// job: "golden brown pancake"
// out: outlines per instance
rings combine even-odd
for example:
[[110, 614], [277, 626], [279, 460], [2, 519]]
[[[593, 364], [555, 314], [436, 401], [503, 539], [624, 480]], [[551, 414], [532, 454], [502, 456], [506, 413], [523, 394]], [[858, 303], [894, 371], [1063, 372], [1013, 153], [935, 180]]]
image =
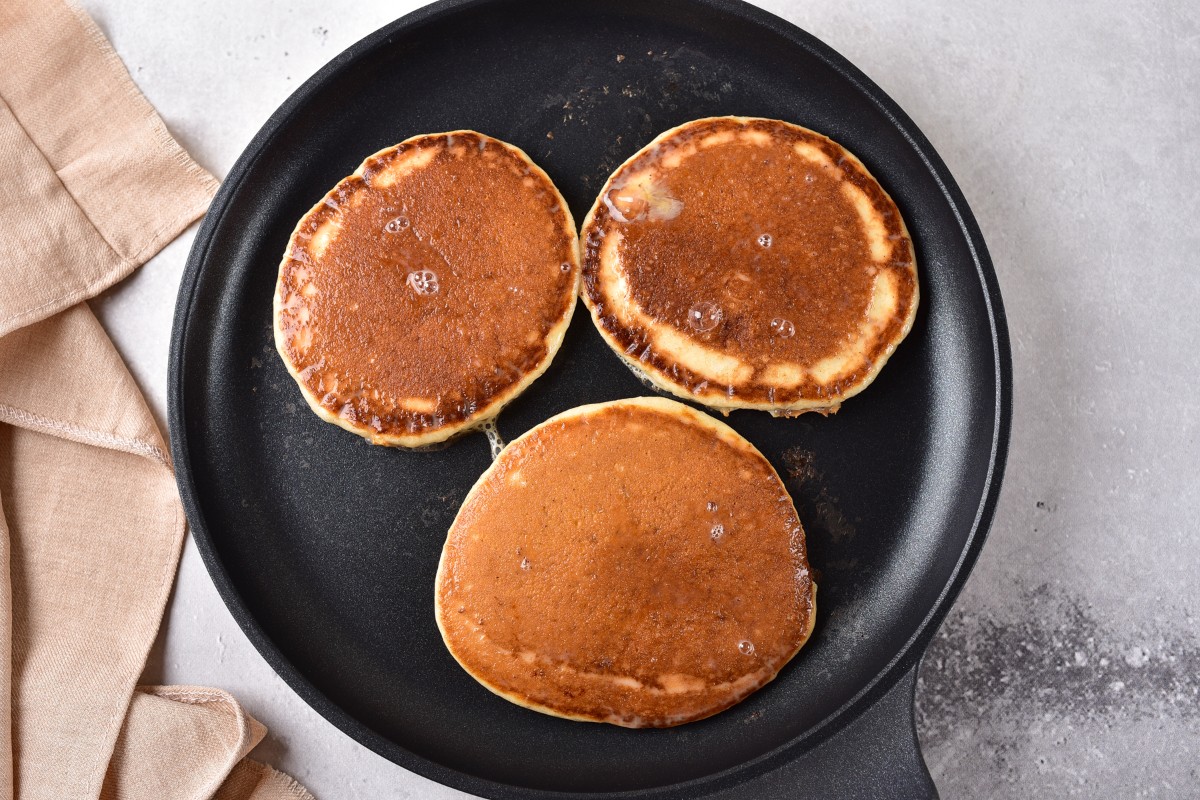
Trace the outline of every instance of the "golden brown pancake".
[[693, 121], [663, 133], [613, 172], [583, 225], [583, 297], [603, 337], [626, 362], [660, 388], [721, 410], [750, 407], [788, 416], [809, 411], [835, 412], [842, 401], [866, 388], [911, 327], [919, 296], [912, 242], [896, 205], [858, 159], [829, 138], [787, 122], [755, 118], [718, 117]]
[[279, 352], [312, 409], [324, 419], [379, 444], [415, 446], [441, 441], [491, 418], [544, 371], [560, 345], [574, 307], [579, 277], [577, 235], [568, 207], [549, 177], [518, 148], [471, 130], [416, 136], [368, 157], [354, 174], [341, 181], [298, 222], [281, 264], [275, 298], [275, 341]]
[[661, 398], [638, 398], [575, 408], [550, 419], [509, 444], [471, 490], [449, 532], [436, 579], [435, 615], [444, 640], [457, 661], [485, 687], [514, 703], [555, 716], [634, 727], [667, 727], [703, 718], [730, 707], [771, 680], [809, 638], [815, 614], [815, 587], [807, 563], [804, 533], [791, 500], [774, 469], [752, 445], [723, 423], [674, 401]]

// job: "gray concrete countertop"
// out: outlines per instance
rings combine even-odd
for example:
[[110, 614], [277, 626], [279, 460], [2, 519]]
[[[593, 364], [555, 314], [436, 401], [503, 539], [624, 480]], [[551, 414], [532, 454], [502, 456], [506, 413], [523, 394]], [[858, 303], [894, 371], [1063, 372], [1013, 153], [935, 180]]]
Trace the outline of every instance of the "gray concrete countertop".
[[[1200, 787], [1200, 404], [1200, 313], [1193, 304], [1200, 288], [1200, 9], [1188, 2], [1089, 3], [888, 0], [766, 0], [761, 5], [812, 32], [856, 63], [906, 109], [942, 154], [975, 211], [994, 258], [1009, 316], [1015, 363], [1015, 416], [1007, 479], [990, 539], [966, 589], [925, 659], [918, 694], [919, 727], [927, 759], [944, 797], [1196, 797]], [[410, 1], [212, 0], [202, 3], [148, 3], [143, 0], [83, 0], [173, 132], [204, 166], [223, 177], [261, 123], [302, 80], [351, 43], [418, 4]], [[322, 800], [338, 798], [449, 798], [466, 796], [413, 775], [361, 747], [320, 718], [278, 679], [236, 626], [188, 542], [170, 609], [146, 672], [146, 681], [216, 685], [231, 691], [272, 730], [258, 755], [296, 776]], [[167, 353], [175, 294], [194, 227], [130, 279], [94, 303], [158, 415], [164, 418]]]

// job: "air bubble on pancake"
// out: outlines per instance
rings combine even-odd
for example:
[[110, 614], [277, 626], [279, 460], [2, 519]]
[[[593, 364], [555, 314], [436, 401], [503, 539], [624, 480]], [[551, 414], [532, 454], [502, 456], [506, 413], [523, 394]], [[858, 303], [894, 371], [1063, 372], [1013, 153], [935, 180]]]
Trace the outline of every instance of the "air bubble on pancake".
[[776, 336], [782, 338], [791, 338], [795, 333], [795, 325], [789, 320], [785, 318], [777, 317], [772, 319], [769, 325], [771, 332]]
[[645, 218], [652, 220], [670, 220], [679, 216], [683, 209], [685, 203], [671, 195], [663, 188], [644, 178], [614, 187], [603, 195], [603, 200], [613, 218], [622, 223], [629, 223]]
[[398, 233], [409, 228], [411, 224], [409, 219], [404, 216], [399, 216], [385, 223], [384, 230], [389, 233]]
[[623, 187], [612, 189], [604, 195], [604, 203], [608, 208], [612, 217], [621, 223], [627, 223], [635, 221], [645, 214], [648, 204], [643, 194], [635, 186], [627, 190]]
[[757, 239], [758, 245], [764, 248], [768, 248], [772, 247], [773, 239], [770, 233], [762, 233]]
[[815, 183], [817, 177], [811, 172], [806, 172], [804, 179], [806, 183], [811, 184]]
[[528, 558], [522, 558], [520, 565], [520, 569], [527, 571], [531, 569], [531, 563]]
[[336, 211], [339, 207], [339, 203], [331, 197], [326, 197], [323, 202], [328, 207]]
[[740, 640], [737, 646], [740, 654], [748, 656], [755, 654], [755, 647], [752, 641], [748, 640]]
[[571, 271], [571, 264], [568, 262], [562, 262], [560, 265], [560, 272], [566, 273]]
[[709, 512], [716, 512], [719, 507], [717, 502], [713, 501], [709, 501], [706, 507]]
[[687, 325], [700, 332], [707, 332], [716, 328], [721, 322], [723, 318], [723, 311], [714, 303], [703, 301], [692, 306], [687, 315]]
[[715, 542], [721, 540], [725, 534], [725, 529], [722, 523], [715, 523], [710, 530], [710, 537]]
[[436, 294], [439, 290], [439, 283], [437, 274], [430, 270], [417, 270], [409, 273], [406, 281], [410, 288], [418, 295], [431, 295]]

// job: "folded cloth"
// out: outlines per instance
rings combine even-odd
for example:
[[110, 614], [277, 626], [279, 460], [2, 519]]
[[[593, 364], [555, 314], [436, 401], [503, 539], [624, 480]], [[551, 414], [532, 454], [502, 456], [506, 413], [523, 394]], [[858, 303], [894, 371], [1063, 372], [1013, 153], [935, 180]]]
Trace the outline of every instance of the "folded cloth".
[[85, 302], [137, 268], [205, 211], [217, 183], [175, 142], [94, 23], [81, 10], [57, 0], [3, 0], [0, 4], [0, 343], [0, 800], [42, 798], [281, 800], [312, 797], [289, 777], [243, 758], [266, 732], [231, 696], [212, 688], [134, 687], [162, 618], [185, 533], [185, 519], [174, 483], [168, 451], [143, 398], [111, 342]]

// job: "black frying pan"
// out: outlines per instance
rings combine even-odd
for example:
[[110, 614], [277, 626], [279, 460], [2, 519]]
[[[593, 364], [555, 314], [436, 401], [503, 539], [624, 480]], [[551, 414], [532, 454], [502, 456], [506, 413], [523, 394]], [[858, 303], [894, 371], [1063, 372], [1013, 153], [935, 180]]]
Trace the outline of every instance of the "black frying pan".
[[[268, 121], [233, 168], [198, 234], [180, 290], [171, 355], [170, 424], [179, 484], [194, 535], [218, 589], [250, 639], [290, 685], [326, 718], [363, 744], [413, 771], [467, 791], [500, 798], [544, 798], [573, 794], [649, 798], [907, 797], [936, 795], [918, 751], [911, 711], [918, 659], [974, 564], [995, 506], [1009, 433], [1011, 378], [1009, 346], [996, 280], [972, 215], [944, 165], [912, 121], [868, 79], [824, 44], [767, 13], [727, 0], [529, 2], [447, 0], [397, 21], [348, 49], [301, 87]], [[471, 127], [519, 145], [548, 171], [580, 220], [610, 170], [660, 131], [696, 117], [725, 113], [788, 119], [829, 135], [858, 154], [896, 200], [912, 231], [921, 270], [921, 307], [913, 330], [874, 385], [835, 416], [777, 420], [758, 412], [735, 412], [729, 422], [764, 452], [786, 478], [808, 533], [811, 560], [821, 575], [817, 626], [811, 641], [773, 683], [726, 713], [675, 729], [639, 731], [562, 720], [521, 709], [487, 692], [458, 667], [439, 638], [432, 610], [434, 572], [446, 531], [465, 493], [490, 462], [484, 436], [471, 434], [438, 451], [417, 453], [376, 447], [313, 416], [272, 348], [271, 299], [280, 255], [296, 219], [367, 154], [418, 133]], [[581, 307], [550, 370], [502, 414], [498, 426], [507, 440], [568, 407], [647, 392], [604, 345]]]

